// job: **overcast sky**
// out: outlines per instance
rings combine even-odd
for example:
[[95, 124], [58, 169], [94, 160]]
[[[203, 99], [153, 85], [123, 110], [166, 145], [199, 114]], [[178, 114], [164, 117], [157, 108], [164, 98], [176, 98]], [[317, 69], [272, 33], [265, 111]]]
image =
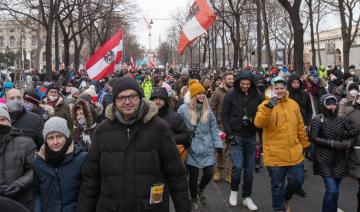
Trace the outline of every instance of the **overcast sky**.
[[[185, 9], [186, 5], [194, 0], [136, 0], [139, 8], [141, 12], [138, 13], [138, 20], [135, 31], [137, 35], [139, 41], [141, 45], [145, 46], [146, 50], [148, 47], [149, 39], [145, 21], [143, 19], [144, 17], [148, 19], [153, 19], [154, 24], [152, 26], [152, 49], [155, 50], [159, 43], [159, 37], [163, 41], [166, 39], [167, 31], [171, 24], [171, 20], [173, 16], [176, 12], [178, 8]], [[329, 16], [324, 20], [322, 24], [321, 29], [328, 29], [335, 28], [340, 26], [339, 19], [338, 15], [333, 14]], [[158, 20], [160, 19], [168, 19], [166, 20]], [[308, 37], [306, 34], [304, 38]]]

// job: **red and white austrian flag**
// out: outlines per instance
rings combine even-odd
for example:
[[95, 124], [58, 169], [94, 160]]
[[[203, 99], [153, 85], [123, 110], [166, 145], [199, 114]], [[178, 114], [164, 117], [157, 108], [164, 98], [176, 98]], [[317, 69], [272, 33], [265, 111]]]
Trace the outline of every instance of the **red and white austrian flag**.
[[204, 33], [206, 33], [209, 28], [214, 24], [216, 20], [216, 16], [212, 9], [208, 0], [195, 0], [190, 10], [188, 17], [186, 18], [186, 22], [182, 29], [183, 29], [182, 33], [181, 33], [179, 42], [178, 47], [178, 54], [182, 54], [188, 44], [189, 45], [196, 38]]
[[87, 62], [86, 66], [86, 70], [89, 77], [91, 79], [99, 80], [113, 73], [115, 65], [120, 62], [122, 58], [123, 44], [123, 36], [122, 31], [119, 31], [100, 47], [91, 57]]

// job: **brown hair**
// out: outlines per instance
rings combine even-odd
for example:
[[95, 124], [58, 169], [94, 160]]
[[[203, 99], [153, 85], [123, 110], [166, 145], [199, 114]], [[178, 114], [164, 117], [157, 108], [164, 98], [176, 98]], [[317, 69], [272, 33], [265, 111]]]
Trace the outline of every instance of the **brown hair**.
[[225, 80], [226, 76], [233, 75], [235, 74], [231, 71], [225, 71], [223, 75], [223, 80], [224, 78]]

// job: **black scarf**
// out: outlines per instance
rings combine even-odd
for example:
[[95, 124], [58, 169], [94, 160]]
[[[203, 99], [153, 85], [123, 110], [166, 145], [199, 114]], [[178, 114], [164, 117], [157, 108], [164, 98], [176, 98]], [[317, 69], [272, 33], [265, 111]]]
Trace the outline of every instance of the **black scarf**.
[[9, 134], [11, 130], [11, 127], [6, 125], [1, 125], [0, 123], [0, 155], [2, 154], [5, 149], [6, 146], [8, 142], [12, 141], [11, 140], [10, 134]]
[[72, 142], [71, 139], [66, 139], [66, 141], [64, 145], [60, 151], [53, 151], [48, 145], [46, 141], [45, 142], [45, 155], [46, 163], [52, 167], [56, 168], [59, 167], [60, 163], [65, 159], [66, 153], [68, 149]]

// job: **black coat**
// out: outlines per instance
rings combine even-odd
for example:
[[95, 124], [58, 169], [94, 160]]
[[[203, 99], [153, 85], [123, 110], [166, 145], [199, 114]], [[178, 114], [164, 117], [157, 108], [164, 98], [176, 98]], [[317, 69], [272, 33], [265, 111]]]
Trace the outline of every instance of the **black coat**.
[[185, 123], [181, 115], [171, 110], [168, 105], [164, 106], [159, 112], [158, 115], [166, 121], [169, 125], [172, 134], [177, 145], [182, 145], [186, 147], [189, 147], [191, 142], [190, 137], [191, 132], [190, 131], [185, 124]]
[[[254, 121], [258, 105], [262, 104], [263, 98], [258, 92], [251, 73], [247, 72], [241, 72], [236, 78], [234, 85], [234, 89], [228, 92], [225, 97], [223, 103], [221, 116], [225, 133], [229, 136], [236, 135], [242, 137], [247, 137], [254, 136], [257, 130], [257, 129], [254, 125]], [[251, 86], [249, 90], [247, 95], [241, 90], [239, 84], [242, 79], [249, 79], [251, 82]], [[247, 126], [243, 124], [243, 116], [247, 115], [251, 123]]]
[[289, 93], [289, 97], [297, 102], [300, 108], [301, 113], [304, 123], [305, 126], [309, 126], [311, 121], [313, 112], [312, 110], [311, 99], [309, 93], [305, 91], [301, 87], [297, 89], [292, 88], [291, 85], [292, 81], [296, 80], [300, 81], [301, 84], [302, 82], [300, 78], [297, 74], [291, 74], [289, 78], [288, 83], [289, 87], [288, 88]]
[[36, 144], [38, 150], [44, 142], [43, 135], [42, 135], [44, 124], [43, 120], [38, 114], [28, 111], [26, 111], [24, 107], [21, 112], [17, 113], [10, 113], [11, 118], [12, 122], [12, 126], [15, 128], [21, 129], [25, 135], [33, 139]]
[[341, 142], [352, 139], [354, 136], [353, 132], [348, 121], [343, 118], [339, 117], [329, 117], [323, 114], [317, 116], [311, 121], [310, 130], [310, 134], [311, 140], [315, 145], [315, 151], [313, 157], [313, 169], [315, 175], [327, 176], [331, 176], [336, 178], [340, 178], [346, 176], [347, 172], [347, 166], [346, 149], [338, 150], [333, 148], [333, 142]]
[[348, 163], [348, 171], [350, 176], [356, 178], [356, 179], [360, 179], [360, 132], [359, 134], [360, 126], [360, 105], [356, 105], [355, 107], [351, 106], [349, 106], [348, 110], [349, 110], [347, 114], [346, 113], [346, 118], [354, 129], [358, 131], [358, 133], [356, 137], [352, 147], [349, 152]]
[[[98, 127], [95, 133], [94, 140], [90, 148], [88, 156], [88, 160], [84, 168], [83, 177], [83, 182], [80, 191], [77, 212], [107, 212], [111, 211], [134, 212], [148, 211], [159, 212], [165, 212], [169, 211], [169, 194], [170, 192], [176, 211], [190, 211], [190, 202], [188, 194], [187, 176], [185, 168], [181, 160], [180, 155], [170, 132], [168, 125], [164, 120], [157, 116], [157, 108], [155, 104], [144, 99], [145, 103], [145, 111], [142, 119], [137, 121], [133, 124], [128, 126], [119, 122], [114, 113], [112, 107], [107, 106], [107, 120], [104, 120]], [[149, 203], [151, 186], [160, 183], [165, 184], [165, 192], [161, 203], [150, 205]]]
[[1, 135], [0, 142], [0, 185], [10, 185], [14, 183], [20, 186], [20, 192], [11, 198], [16, 201], [21, 203], [29, 209], [32, 210], [33, 206], [33, 193], [32, 189], [33, 177], [32, 163], [36, 149], [35, 144], [32, 139], [27, 137], [23, 136], [19, 130], [13, 129], [10, 133], [6, 135]]

